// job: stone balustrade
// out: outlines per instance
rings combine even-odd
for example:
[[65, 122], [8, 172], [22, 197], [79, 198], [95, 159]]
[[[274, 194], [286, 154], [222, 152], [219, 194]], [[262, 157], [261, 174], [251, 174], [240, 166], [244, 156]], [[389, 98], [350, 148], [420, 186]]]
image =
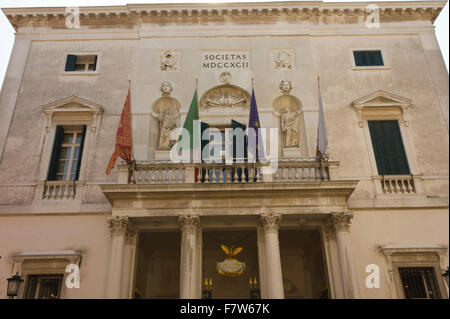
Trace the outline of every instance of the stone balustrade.
[[388, 194], [397, 194], [412, 193], [416, 193], [416, 190], [414, 182], [413, 176], [409, 175], [387, 175], [381, 177], [381, 184], [383, 193]]
[[[140, 162], [136, 163], [133, 181], [137, 184], [166, 184], [189, 183], [248, 183], [271, 182], [296, 182], [311, 181], [330, 180], [329, 167], [329, 162], [322, 163], [312, 160], [281, 160], [277, 163], [272, 165], [273, 169], [272, 171], [269, 163], [233, 163], [229, 164], [221, 163], [203, 163], [189, 164], [165, 162]], [[126, 165], [122, 165], [119, 169], [119, 183], [127, 183], [129, 171]]]
[[42, 199], [50, 200], [73, 199], [75, 198], [77, 185], [72, 181], [46, 181], [43, 188], [43, 195]]

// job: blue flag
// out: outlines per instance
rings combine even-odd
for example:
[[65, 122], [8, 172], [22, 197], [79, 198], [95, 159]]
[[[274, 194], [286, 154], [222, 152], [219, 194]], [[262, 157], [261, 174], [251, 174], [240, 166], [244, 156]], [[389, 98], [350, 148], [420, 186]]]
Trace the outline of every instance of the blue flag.
[[251, 99], [249, 120], [248, 127], [248, 136], [247, 140], [248, 146], [248, 153], [252, 154], [258, 160], [264, 159], [265, 155], [260, 128], [260, 123], [256, 100], [255, 96], [254, 89], [252, 89], [252, 94]]

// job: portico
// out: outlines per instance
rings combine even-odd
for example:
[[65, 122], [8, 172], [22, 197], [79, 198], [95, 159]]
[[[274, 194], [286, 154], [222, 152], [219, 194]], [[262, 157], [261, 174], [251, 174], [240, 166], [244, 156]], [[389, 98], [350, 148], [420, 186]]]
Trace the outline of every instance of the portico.
[[[110, 260], [106, 295], [113, 298], [131, 298], [136, 288], [142, 297], [157, 298], [201, 298], [205, 279], [212, 281], [212, 298], [232, 298], [236, 288], [236, 298], [250, 298], [248, 282], [256, 278], [261, 298], [317, 298], [326, 293], [328, 298], [358, 298], [359, 294], [352, 266], [351, 244], [348, 237], [352, 215], [348, 210], [346, 201], [356, 185], [356, 181], [313, 181], [301, 182], [217, 183], [213, 184], [197, 183], [155, 184], [121, 184], [103, 185], [102, 190], [113, 205], [113, 215], [108, 221], [111, 232]], [[245, 262], [247, 268], [242, 275], [230, 278], [219, 275], [215, 265], [226, 257], [220, 249], [221, 243], [243, 246], [243, 252], [235, 257]], [[137, 240], [133, 240], [134, 230], [137, 230]], [[222, 293], [214, 293], [216, 285], [222, 286], [216, 289]]]

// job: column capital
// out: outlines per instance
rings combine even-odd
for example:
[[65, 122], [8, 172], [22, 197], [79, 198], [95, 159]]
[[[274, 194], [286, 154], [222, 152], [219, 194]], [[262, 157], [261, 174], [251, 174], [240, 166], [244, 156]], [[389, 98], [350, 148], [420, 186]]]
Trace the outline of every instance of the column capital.
[[279, 228], [279, 224], [281, 220], [281, 215], [277, 214], [263, 214], [265, 215], [260, 215], [260, 224], [262, 227], [265, 233], [270, 232], [278, 232]]
[[125, 243], [131, 245], [135, 245], [136, 243], [137, 235], [137, 231], [134, 226], [129, 223], [126, 230], [126, 234]]
[[108, 224], [108, 229], [110, 230], [111, 236], [125, 236], [127, 232], [129, 225], [130, 225], [128, 217], [122, 217], [116, 216], [114, 217], [108, 218], [107, 222]]
[[178, 216], [178, 218], [179, 226], [182, 232], [193, 233], [195, 233], [200, 227], [200, 218], [199, 216], [185, 215], [181, 215], [183, 216]]
[[353, 217], [353, 213], [346, 211], [345, 212], [333, 213], [331, 213], [327, 223], [326, 229], [327, 228], [334, 231], [343, 231], [350, 232], [351, 220]]

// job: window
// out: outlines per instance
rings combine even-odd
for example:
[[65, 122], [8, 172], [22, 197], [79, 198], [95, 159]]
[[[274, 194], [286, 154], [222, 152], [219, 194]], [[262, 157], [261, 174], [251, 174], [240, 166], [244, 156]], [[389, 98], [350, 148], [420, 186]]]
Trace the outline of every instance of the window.
[[74, 72], [72, 71], [81, 72], [91, 72], [96, 71], [97, 67], [97, 60], [98, 56], [96, 55], [77, 55], [69, 54], [68, 53], [65, 67], [65, 71], [68, 72]]
[[390, 120], [388, 121], [368, 121], [370, 134], [379, 175], [409, 175], [410, 171], [399, 127], [398, 121], [394, 120]]
[[63, 274], [54, 274], [50, 275], [29, 275], [27, 279], [25, 294], [25, 299], [59, 299], [60, 297], [61, 285], [63, 277]]
[[441, 298], [436, 280], [434, 269], [431, 267], [401, 267], [403, 268], [398, 268], [404, 292], [405, 298], [410, 299], [436, 299]]
[[381, 51], [379, 50], [375, 50], [373, 51], [353, 51], [354, 58], [355, 62], [355, 66], [359, 67], [360, 66], [383, 66], [384, 64]]
[[55, 140], [49, 169], [48, 180], [67, 181], [74, 181], [78, 180], [80, 169], [84, 143], [86, 132], [86, 126], [62, 126], [58, 125], [56, 129]]

